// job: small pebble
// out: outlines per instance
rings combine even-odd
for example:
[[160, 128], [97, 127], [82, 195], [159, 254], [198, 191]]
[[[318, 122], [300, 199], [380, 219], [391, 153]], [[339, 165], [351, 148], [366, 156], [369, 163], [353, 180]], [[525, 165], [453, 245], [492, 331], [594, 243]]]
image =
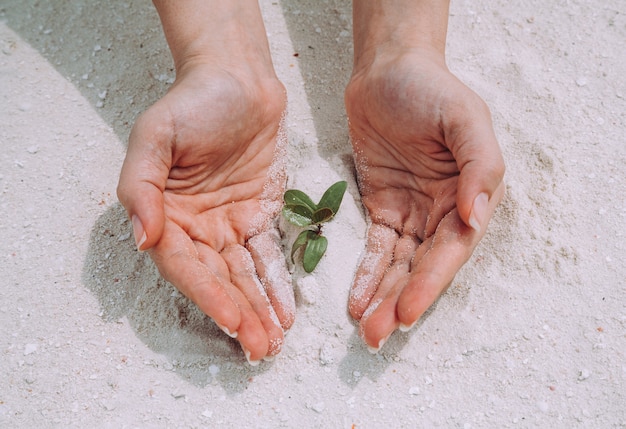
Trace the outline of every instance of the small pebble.
[[29, 355], [37, 351], [38, 346], [35, 344], [30, 343], [25, 345], [23, 354], [26, 356], [27, 355]]
[[175, 399], [180, 399], [185, 397], [186, 395], [185, 393], [178, 391], [180, 390], [176, 390], [172, 392], [171, 391], [171, 396]]
[[329, 343], [324, 343], [320, 349], [319, 355], [319, 359], [321, 364], [324, 365], [332, 364], [334, 362], [333, 349], [332, 345]]
[[124, 241], [130, 238], [131, 233], [129, 231], [128, 233], [120, 235], [118, 238], [118, 241]]
[[314, 276], [306, 276], [297, 280], [298, 294], [300, 298], [305, 305], [312, 305], [316, 303], [318, 294], [320, 289], [318, 284]]
[[578, 380], [581, 381], [585, 380], [589, 378], [591, 374], [589, 370], [587, 369], [581, 369], [579, 373]]
[[325, 409], [325, 405], [324, 402], [319, 402], [312, 405], [311, 404], [311, 409], [318, 413], [322, 413]]

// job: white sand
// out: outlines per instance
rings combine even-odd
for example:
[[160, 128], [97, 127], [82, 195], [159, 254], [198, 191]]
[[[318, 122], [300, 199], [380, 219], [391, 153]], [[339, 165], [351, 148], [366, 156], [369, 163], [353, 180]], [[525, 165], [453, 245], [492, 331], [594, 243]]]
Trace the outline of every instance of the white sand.
[[[376, 357], [368, 353], [346, 311], [347, 292], [363, 245], [365, 223], [353, 177], [342, 96], [351, 69], [349, 1], [262, 1], [277, 71], [289, 90], [290, 184], [318, 198], [326, 187], [340, 178], [349, 180], [349, 193], [338, 216], [326, 229], [330, 249], [312, 276], [294, 272], [299, 314], [281, 355], [273, 362], [250, 368], [237, 345], [160, 278], [148, 257], [134, 251], [129, 223], [114, 195], [128, 131], [136, 115], [161, 96], [175, 76], [155, 12], [149, 2], [73, 2], [0, 0], [0, 405], [0, 427], [245, 427], [352, 428], [411, 427], [564, 427], [607, 428], [626, 427], [626, 277], [624, 242], [626, 207], [626, 5], [621, 0], [574, 0], [513, 2], [478, 0], [453, 1], [448, 46], [449, 67], [485, 98], [492, 109], [496, 131], [507, 159], [508, 193], [480, 247], [433, 310], [409, 334], [395, 334]], [[296, 232], [286, 227], [289, 240]]]

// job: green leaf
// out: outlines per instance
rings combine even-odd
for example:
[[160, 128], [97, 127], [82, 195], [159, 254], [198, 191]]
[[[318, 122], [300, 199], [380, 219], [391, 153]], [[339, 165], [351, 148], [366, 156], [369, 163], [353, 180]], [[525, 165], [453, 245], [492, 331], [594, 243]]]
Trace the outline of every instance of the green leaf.
[[347, 188], [347, 181], [339, 181], [328, 188], [322, 197], [317, 207], [324, 208], [329, 208], [335, 215], [338, 211], [340, 206], [345, 192]]
[[317, 224], [318, 224], [329, 221], [333, 218], [335, 214], [331, 209], [327, 208], [321, 208], [319, 209], [313, 213], [312, 218], [312, 223]]
[[291, 223], [297, 226], [304, 227], [311, 225], [312, 223], [313, 212], [304, 206], [299, 206], [285, 205], [282, 210], [283, 216]]
[[311, 273], [314, 270], [327, 249], [328, 242], [325, 237], [317, 234], [313, 231], [308, 231], [314, 234], [314, 237], [310, 237], [304, 251], [303, 260], [303, 265], [304, 269], [307, 273]]
[[308, 208], [311, 212], [315, 212], [317, 210], [317, 206], [311, 199], [308, 195], [301, 191], [292, 189], [286, 191], [284, 195], [284, 199], [285, 205], [290, 206], [303, 206]]
[[291, 257], [292, 263], [295, 263], [294, 258], [296, 253], [302, 246], [306, 246], [309, 241], [311, 236], [317, 236], [316, 232], [309, 230], [305, 230], [300, 233], [294, 242], [292, 248], [291, 253]]

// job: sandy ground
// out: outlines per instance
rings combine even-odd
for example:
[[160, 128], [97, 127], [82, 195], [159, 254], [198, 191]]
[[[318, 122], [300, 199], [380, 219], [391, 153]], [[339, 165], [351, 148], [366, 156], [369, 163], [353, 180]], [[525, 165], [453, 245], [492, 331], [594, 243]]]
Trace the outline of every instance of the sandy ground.
[[290, 184], [317, 197], [335, 180], [349, 180], [349, 193], [337, 218], [326, 228], [330, 249], [313, 276], [294, 270], [299, 315], [279, 359], [252, 369], [237, 346], [159, 276], [148, 257], [134, 251], [130, 226], [114, 192], [129, 130], [136, 115], [161, 96], [175, 77], [156, 14], [149, 2], [0, 0], [0, 428], [66, 427], [231, 427], [366, 428], [399, 427], [501, 428], [505, 427], [626, 428], [626, 277], [624, 239], [626, 208], [626, 5], [623, 0], [487, 1], [454, 0], [450, 20], [448, 58], [450, 68], [485, 98], [492, 109], [496, 131], [507, 161], [507, 196], [475, 254], [422, 323], [407, 334], [396, 333], [378, 355], [367, 353], [346, 310], [348, 289], [363, 245], [365, 223], [354, 180], [342, 96], [351, 68], [350, 3], [344, 0], [261, 1], [277, 70], [289, 90]]

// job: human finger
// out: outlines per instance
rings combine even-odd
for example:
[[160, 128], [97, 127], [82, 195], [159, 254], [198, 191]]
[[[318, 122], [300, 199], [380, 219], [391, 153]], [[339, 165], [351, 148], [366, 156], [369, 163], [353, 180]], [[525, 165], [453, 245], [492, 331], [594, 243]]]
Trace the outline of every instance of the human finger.
[[202, 312], [213, 319], [217, 325], [232, 337], [237, 337], [241, 322], [241, 316], [239, 306], [235, 296], [239, 291], [231, 285], [229, 289], [228, 268], [217, 252], [203, 252], [202, 258], [192, 240], [174, 223], [167, 221], [164, 227], [162, 238], [150, 251], [150, 255], [155, 262], [162, 276], [196, 304]]
[[[448, 287], [453, 280], [457, 272], [470, 257], [475, 247], [484, 234], [484, 229], [479, 232], [468, 226], [462, 221], [457, 211], [453, 210], [447, 215], [442, 220], [432, 239], [431, 245], [422, 257], [415, 260], [411, 277], [398, 299], [397, 312], [401, 324], [400, 328], [405, 331], [411, 328], [423, 314]], [[490, 218], [495, 210], [497, 203], [502, 196], [504, 186], [502, 184], [495, 192], [492, 200], [487, 208], [486, 214]]]
[[139, 118], [132, 130], [126, 155], [121, 171], [117, 189], [118, 198], [127, 211], [132, 223], [136, 245], [139, 250], [146, 250], [154, 246], [161, 238], [165, 222], [163, 191], [168, 177], [171, 164], [171, 150], [170, 146], [171, 134], [160, 123], [153, 110], [145, 113]]
[[[262, 285], [257, 276], [253, 260], [249, 252], [243, 246], [236, 244], [224, 249], [221, 254], [229, 269], [231, 282], [235, 286], [243, 293], [262, 325], [267, 334], [268, 342], [268, 348], [267, 355], [273, 356], [279, 353], [283, 344], [284, 334], [279, 320]], [[238, 339], [244, 344], [245, 338], [245, 334], [242, 332]], [[254, 357], [253, 351], [248, 348], [250, 352], [250, 359]]]
[[291, 277], [286, 267], [285, 258], [280, 246], [278, 232], [272, 229], [255, 235], [248, 239], [246, 246], [251, 256], [259, 278], [270, 301], [272, 307], [283, 329], [287, 330], [291, 327], [295, 319], [296, 306]]
[[[204, 243], [196, 241], [194, 243], [200, 262], [221, 280], [222, 286], [236, 307], [239, 315], [239, 324], [234, 332], [224, 325], [218, 324], [226, 333], [238, 340], [249, 364], [255, 366], [267, 355], [269, 347], [268, 335], [258, 315], [247, 296], [249, 284], [239, 282], [237, 285], [233, 284], [230, 266], [221, 253]], [[237, 270], [246, 269], [239, 266]], [[234, 266], [236, 262], [230, 262]], [[237, 263], [242, 263], [241, 259]]]
[[390, 336], [399, 327], [399, 321], [396, 314], [396, 307], [399, 294], [409, 279], [411, 263], [418, 247], [417, 239], [409, 235], [404, 235], [397, 240], [394, 252], [393, 263], [385, 273], [376, 291], [362, 317], [359, 324], [360, 334], [368, 346], [369, 350], [375, 353], [380, 349]]
[[371, 224], [368, 230], [367, 241], [365, 251], [358, 266], [350, 292], [348, 306], [351, 316], [355, 319], [360, 320], [369, 305], [386, 271], [391, 264], [393, 257], [393, 251], [399, 236], [393, 229], [383, 225], [377, 224]]
[[452, 281], [454, 277], [463, 264], [467, 261], [479, 239], [479, 233], [466, 225], [460, 218], [457, 211], [453, 210], [447, 215], [442, 220], [433, 238], [430, 248], [416, 264], [411, 277], [398, 300], [397, 312], [403, 330], [408, 330], [434, 302], [443, 292]]
[[455, 118], [448, 121], [448, 126], [445, 132], [446, 142], [449, 146], [457, 162], [460, 172], [459, 176], [456, 202], [459, 214], [464, 223], [478, 231], [485, 228], [488, 222], [487, 210], [490, 201], [494, 196], [504, 177], [505, 167], [501, 151], [492, 124], [491, 115], [487, 106], [482, 99], [472, 92], [467, 106], [459, 108]]

